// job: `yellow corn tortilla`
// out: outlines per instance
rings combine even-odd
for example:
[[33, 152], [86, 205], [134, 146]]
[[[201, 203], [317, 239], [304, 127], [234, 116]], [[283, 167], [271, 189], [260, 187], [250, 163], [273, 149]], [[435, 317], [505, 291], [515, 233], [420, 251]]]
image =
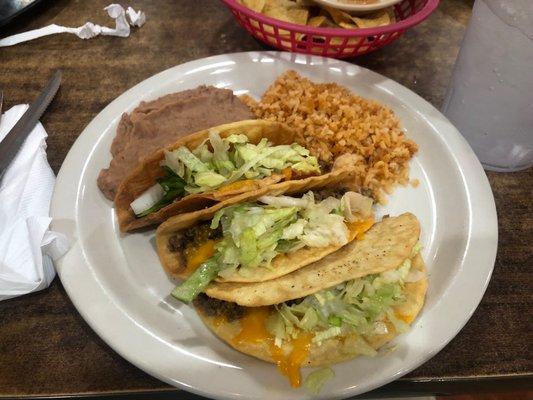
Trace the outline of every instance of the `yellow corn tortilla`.
[[[172, 151], [184, 145], [192, 150], [198, 146], [207, 138], [211, 129], [216, 130], [222, 138], [235, 134], [244, 134], [249, 137], [250, 142], [256, 144], [263, 138], [268, 139], [274, 145], [291, 144], [299, 141], [299, 136], [285, 125], [277, 122], [262, 120], [246, 120], [219, 126], [192, 134], [185, 137], [165, 149], [161, 149], [145, 159], [141, 163], [119, 186], [115, 199], [115, 209], [121, 232], [126, 232], [145, 227], [156, 225], [177, 214], [185, 214], [200, 210], [211, 210], [222, 202], [223, 206], [258, 197], [268, 193], [269, 188], [283, 179], [283, 174], [274, 174], [263, 179], [239, 181], [212, 191], [196, 194], [188, 195], [153, 213], [138, 219], [129, 205], [146, 190], [155, 184], [158, 178], [164, 176], [164, 170], [160, 165], [164, 158], [164, 150]], [[306, 181], [314, 184], [330, 178], [331, 174], [318, 175], [315, 180]], [[290, 180], [281, 183], [283, 189], [279, 194], [289, 189], [291, 185], [282, 185]]]
[[369, 28], [388, 25], [394, 22], [394, 13], [389, 9], [384, 9], [362, 16], [353, 16], [346, 12], [330, 7], [325, 6], [324, 8], [330, 15], [336, 24], [346, 29]]
[[301, 7], [297, 4], [293, 2], [286, 0], [271, 0], [266, 2], [263, 9], [263, 13], [268, 16], [282, 21], [294, 23], [302, 25], [306, 25], [309, 12], [305, 7]]
[[[272, 261], [269, 268], [258, 267], [245, 276], [243, 276], [236, 271], [229, 276], [223, 278], [219, 276], [215, 281], [220, 282], [262, 282], [277, 278], [290, 273], [321, 259], [326, 256], [340, 249], [343, 245], [333, 244], [325, 247], [305, 247], [296, 251], [284, 254], [277, 255]], [[356, 239], [356, 232], [350, 232], [348, 243]]]
[[[350, 333], [324, 340], [320, 343], [311, 343], [309, 352], [301, 366], [319, 366], [342, 362], [353, 358], [359, 355], [357, 342], [362, 339], [373, 348], [377, 350], [385, 344], [396, 337], [398, 333], [392, 323], [387, 318], [384, 322], [387, 327], [388, 332], [384, 334], [376, 334], [360, 336], [355, 333]], [[241, 352], [271, 363], [275, 363], [271, 355], [269, 341], [243, 342], [236, 343], [234, 340], [241, 331], [241, 325], [239, 320], [230, 322], [207, 316], [197, 307], [198, 313], [205, 324], [219, 337], [232, 347]], [[417, 316], [424, 303], [428, 284], [427, 282], [425, 266], [421, 256], [417, 254], [412, 261], [412, 271], [419, 271], [424, 273], [424, 277], [415, 282], [404, 284], [405, 301], [393, 307], [395, 314], [400, 316], [410, 325]], [[290, 343], [284, 343], [282, 347], [283, 353], [287, 354], [291, 352]]]
[[385, 26], [391, 24], [394, 20], [394, 14], [389, 12], [386, 10], [380, 10], [371, 14], [359, 17], [353, 16], [352, 19], [357, 25], [360, 28], [371, 28], [381, 26]]
[[418, 241], [420, 228], [417, 218], [412, 213], [406, 213], [397, 217], [385, 218], [366, 232], [362, 240], [353, 241], [335, 252], [315, 262], [288, 274], [267, 281], [255, 283], [211, 283], [204, 292], [210, 297], [235, 303], [242, 306], [255, 307], [272, 305], [299, 298], [309, 295], [352, 279], [397, 268], [405, 260], [409, 258], [413, 248]]
[[241, 3], [245, 6], [251, 9], [256, 12], [260, 13], [264, 9], [266, 1], [267, 0], [240, 0]]
[[[169, 239], [178, 231], [189, 228], [200, 221], [210, 220], [219, 209], [227, 206], [245, 201], [252, 201], [264, 195], [273, 195], [300, 193], [310, 190], [331, 187], [338, 188], [340, 184], [350, 176], [351, 165], [337, 162], [338, 168], [334, 167], [330, 173], [298, 180], [282, 182], [248, 193], [233, 197], [206, 209], [190, 213], [175, 216], [169, 219], [159, 226], [156, 232], [156, 246], [160, 261], [166, 272], [174, 278], [183, 279], [188, 278], [188, 272], [182, 256], [169, 250], [168, 245]], [[270, 269], [258, 267], [244, 277], [237, 273], [225, 278], [217, 278], [217, 282], [262, 282], [282, 276], [301, 268], [338, 250], [341, 245], [331, 245], [323, 248], [304, 248], [289, 254], [279, 255], [272, 261]], [[355, 234], [351, 232], [350, 241], [355, 239]]]

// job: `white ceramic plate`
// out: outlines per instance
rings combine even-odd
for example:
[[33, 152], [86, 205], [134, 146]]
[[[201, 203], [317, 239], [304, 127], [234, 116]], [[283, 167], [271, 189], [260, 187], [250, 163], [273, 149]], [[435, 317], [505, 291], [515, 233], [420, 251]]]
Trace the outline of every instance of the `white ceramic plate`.
[[402, 0], [379, 0], [374, 3], [368, 4], [353, 4], [342, 2], [338, 0], [313, 0], [317, 3], [327, 6], [333, 7], [342, 10], [350, 12], [361, 13], [371, 12], [377, 10], [389, 7], [396, 4]]
[[419, 143], [420, 151], [411, 163], [411, 177], [420, 179], [419, 188], [403, 187], [395, 189], [388, 206], [380, 208], [379, 213], [398, 214], [409, 210], [419, 217], [422, 228], [423, 255], [430, 273], [426, 305], [410, 332], [399, 337], [397, 351], [377, 358], [361, 358], [334, 366], [335, 377], [325, 385], [319, 398], [340, 398], [365, 392], [398, 378], [422, 364], [446, 345], [467, 322], [481, 299], [491, 275], [497, 247], [497, 223], [493, 196], [482, 168], [468, 145], [455, 128], [431, 105], [401, 85], [369, 70], [337, 60], [276, 52], [252, 52], [216, 56], [187, 63], [164, 71], [140, 83], [109, 104], [83, 131], [68, 154], [59, 173], [52, 203], [53, 228], [66, 234], [74, 241], [71, 250], [59, 261], [57, 268], [64, 287], [80, 313], [93, 329], [114, 349], [125, 358], [148, 373], [168, 383], [196, 393], [218, 398], [285, 399], [307, 398], [305, 391], [292, 389], [274, 366], [239, 353], [220, 341], [205, 328], [193, 310], [169, 297], [173, 285], [160, 267], [153, 244], [153, 232], [120, 236], [111, 203], [103, 197], [96, 185], [97, 174], [110, 162], [109, 150], [121, 113], [133, 110], [139, 102], [204, 84], [233, 89], [236, 94], [249, 93], [258, 98], [277, 76], [288, 69], [294, 69], [318, 82], [337, 82], [365, 97], [377, 100], [391, 107], [401, 120], [409, 137]]

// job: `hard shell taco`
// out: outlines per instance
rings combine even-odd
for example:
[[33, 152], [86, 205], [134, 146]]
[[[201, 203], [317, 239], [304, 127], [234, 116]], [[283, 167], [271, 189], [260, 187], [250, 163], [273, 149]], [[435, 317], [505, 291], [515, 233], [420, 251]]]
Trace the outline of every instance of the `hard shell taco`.
[[333, 165], [332, 170], [326, 170], [308, 150], [297, 143], [297, 135], [283, 124], [264, 120], [246, 120], [215, 127], [187, 136], [168, 147], [160, 150], [144, 160], [120, 185], [114, 201], [120, 229], [124, 232], [158, 224], [172, 216], [211, 208], [221, 203], [228, 205], [273, 192], [281, 193], [292, 188], [292, 182], [303, 182], [303, 187], [314, 186], [327, 181], [340, 181], [347, 178], [352, 167], [349, 162], [341, 162]]
[[276, 363], [280, 371], [289, 378], [291, 386], [300, 386], [300, 366], [322, 366], [347, 360], [360, 355], [374, 356], [380, 347], [407, 330], [422, 308], [427, 288], [426, 270], [419, 252], [419, 225], [416, 217], [408, 213], [394, 218], [387, 218], [372, 227], [361, 240], [351, 242], [339, 250], [301, 269], [268, 281], [253, 283], [212, 283], [193, 303], [205, 324], [219, 337], [237, 350], [269, 362]]
[[[373, 224], [372, 199], [355, 192], [337, 192], [326, 188], [320, 191], [310, 191], [300, 197], [266, 195], [253, 202], [244, 202], [221, 208], [214, 213], [206, 210], [203, 217], [195, 214], [172, 217], [158, 227], [156, 234], [156, 245], [162, 265], [171, 276], [186, 280], [174, 290], [173, 295], [182, 301], [189, 302], [212, 281], [225, 282], [264, 282], [283, 276], [306, 266], [336, 251], [364, 234]], [[299, 187], [304, 180], [292, 184]]]

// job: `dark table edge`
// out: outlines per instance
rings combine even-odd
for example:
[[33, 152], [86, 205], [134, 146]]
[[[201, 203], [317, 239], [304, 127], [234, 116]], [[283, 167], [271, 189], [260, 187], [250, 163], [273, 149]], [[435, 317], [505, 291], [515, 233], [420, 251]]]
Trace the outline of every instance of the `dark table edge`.
[[[399, 396], [416, 396], [439, 395], [466, 394], [471, 393], [529, 391], [533, 390], [533, 373], [529, 374], [479, 377], [450, 377], [437, 379], [433, 378], [407, 379], [400, 379], [361, 396], [353, 397], [360, 399], [380, 397], [387, 398]], [[33, 399], [37, 400], [54, 399], [74, 399], [93, 400], [107, 398], [114, 400], [166, 400], [170, 399], [199, 400], [205, 398], [171, 387], [152, 390], [93, 392], [71, 394], [7, 396], [0, 394], [0, 399]]]
[[36, 12], [42, 4], [47, 2], [47, 0], [35, 0], [17, 11], [4, 19], [0, 20], [0, 29], [8, 28], [20, 15], [32, 12]]

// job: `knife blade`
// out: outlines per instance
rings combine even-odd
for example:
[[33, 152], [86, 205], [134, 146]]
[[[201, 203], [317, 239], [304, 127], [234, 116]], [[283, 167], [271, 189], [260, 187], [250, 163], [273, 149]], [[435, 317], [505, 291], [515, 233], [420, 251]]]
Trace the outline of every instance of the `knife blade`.
[[60, 85], [62, 73], [61, 70], [57, 70], [47, 84], [45, 88], [41, 93], [29, 107], [19, 120], [0, 143], [0, 182], [8, 167], [20, 149], [25, 139], [33, 129], [48, 106], [54, 97]]

